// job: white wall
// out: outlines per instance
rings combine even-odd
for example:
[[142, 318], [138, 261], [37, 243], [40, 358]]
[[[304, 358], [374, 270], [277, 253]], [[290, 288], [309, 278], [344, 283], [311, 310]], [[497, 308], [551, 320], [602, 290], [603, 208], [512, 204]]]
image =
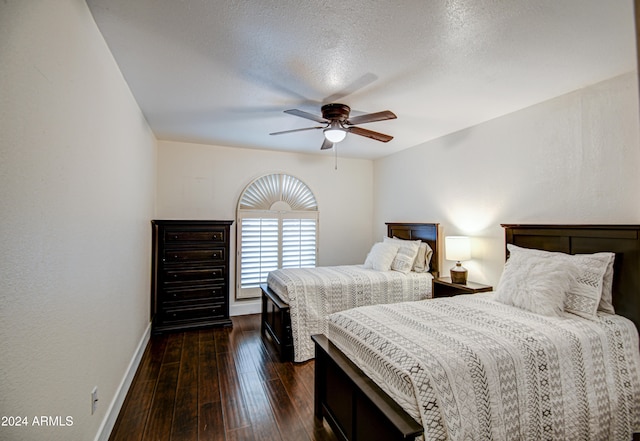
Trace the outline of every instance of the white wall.
[[[504, 261], [504, 233], [499, 223], [640, 223], [640, 172], [640, 150], [637, 78], [634, 72], [559, 97], [376, 161], [374, 165], [375, 197], [374, 227], [381, 231], [379, 225], [382, 220], [394, 217], [415, 221], [432, 221], [442, 223], [444, 235], [463, 234], [472, 236], [472, 261], [465, 263], [471, 280], [497, 285]], [[446, 276], [453, 262], [445, 262], [443, 266]]]
[[[336, 171], [334, 157], [329, 151], [324, 155], [297, 154], [166, 141], [158, 141], [158, 154], [157, 218], [164, 219], [235, 219], [238, 200], [247, 185], [260, 176], [272, 173], [286, 173], [296, 177], [308, 185], [316, 197], [320, 209], [319, 232], [319, 265], [333, 265], [363, 263], [371, 244], [373, 203], [373, 163], [369, 160], [338, 158], [338, 167]], [[232, 254], [231, 271], [231, 315], [259, 312], [259, 303], [254, 300], [235, 301], [235, 260]], [[235, 253], [235, 221], [232, 228], [232, 249]]]
[[[150, 230], [155, 198], [155, 140], [83, 0], [28, 1], [10, 0], [0, 3], [0, 244], [0, 416], [27, 416], [29, 427], [0, 427], [0, 440], [90, 440], [96, 437], [149, 324]], [[33, 427], [33, 418], [42, 416], [61, 417], [64, 425], [71, 416], [73, 425], [60, 427]], [[99, 398], [97, 414], [90, 415], [90, 392], [98, 385]]]

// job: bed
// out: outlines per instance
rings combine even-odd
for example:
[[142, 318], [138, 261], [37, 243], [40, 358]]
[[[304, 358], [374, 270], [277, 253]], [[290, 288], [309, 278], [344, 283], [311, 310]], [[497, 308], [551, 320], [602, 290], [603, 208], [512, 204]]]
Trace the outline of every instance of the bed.
[[[637, 330], [640, 323], [640, 225], [504, 225], [507, 248], [513, 253], [534, 249], [580, 255], [605, 251], [614, 253], [611, 294], [616, 315], [598, 313], [597, 318], [586, 319], [563, 311], [559, 317], [545, 317], [495, 300], [501, 292], [468, 295], [409, 303], [359, 308], [330, 316], [329, 339], [324, 335], [313, 336], [316, 345], [315, 376], [315, 415], [328, 421], [339, 439], [349, 440], [455, 439], [627, 439], [640, 430], [640, 355]], [[413, 360], [438, 346], [450, 351], [451, 358]], [[429, 342], [416, 331], [430, 322]], [[402, 340], [396, 344], [389, 332], [398, 334]], [[461, 371], [450, 371], [452, 365], [463, 367]], [[542, 398], [529, 400], [529, 395]]]
[[262, 302], [261, 333], [270, 342], [282, 361], [302, 362], [314, 357], [314, 344], [311, 339], [311, 335], [326, 332], [326, 315], [332, 312], [373, 303], [386, 303], [430, 298], [433, 274], [438, 275], [439, 249], [437, 223], [386, 223], [388, 237], [401, 239], [407, 241], [421, 241], [428, 245], [432, 253], [430, 259], [428, 271], [417, 273], [411, 270], [406, 273], [395, 271], [377, 271], [358, 265], [304, 269], [280, 270], [270, 273], [266, 284], [261, 284]]

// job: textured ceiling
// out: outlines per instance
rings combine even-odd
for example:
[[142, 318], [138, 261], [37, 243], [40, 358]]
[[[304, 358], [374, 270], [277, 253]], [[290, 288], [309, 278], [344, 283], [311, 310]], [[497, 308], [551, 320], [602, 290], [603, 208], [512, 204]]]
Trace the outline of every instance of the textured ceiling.
[[362, 127], [395, 136], [388, 144], [351, 134], [339, 146], [339, 156], [369, 158], [381, 157], [635, 69], [635, 38], [632, 0], [429, 0], [393, 1], [353, 0], [348, 2], [331, 0], [86, 0], [93, 15], [150, 126], [159, 139], [332, 155], [331, 151], [319, 152], [323, 133], [318, 129], [271, 137], [268, 133], [318, 125], [311, 121], [283, 113], [287, 109], [296, 108], [319, 115], [322, 103], [340, 102], [351, 106], [353, 115], [391, 109], [399, 119], [366, 124]]

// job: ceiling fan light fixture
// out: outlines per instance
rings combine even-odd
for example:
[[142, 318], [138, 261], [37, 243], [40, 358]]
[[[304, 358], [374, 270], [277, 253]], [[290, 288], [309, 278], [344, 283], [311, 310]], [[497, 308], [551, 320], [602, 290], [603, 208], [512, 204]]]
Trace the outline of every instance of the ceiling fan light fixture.
[[343, 141], [348, 133], [373, 139], [382, 142], [388, 142], [394, 138], [392, 136], [359, 127], [356, 125], [372, 122], [388, 120], [398, 118], [395, 114], [388, 110], [372, 113], [362, 114], [354, 117], [350, 117], [350, 107], [344, 104], [336, 103], [330, 103], [322, 106], [321, 109], [322, 117], [313, 114], [299, 109], [294, 109], [284, 110], [285, 113], [324, 124], [323, 126], [309, 127], [270, 133], [270, 135], [277, 135], [295, 132], [318, 129], [322, 129], [325, 138], [321, 146], [321, 150], [331, 149], [335, 144]]
[[338, 123], [334, 121], [328, 128], [324, 129], [324, 135], [327, 140], [333, 143], [338, 143], [344, 140], [347, 133]]

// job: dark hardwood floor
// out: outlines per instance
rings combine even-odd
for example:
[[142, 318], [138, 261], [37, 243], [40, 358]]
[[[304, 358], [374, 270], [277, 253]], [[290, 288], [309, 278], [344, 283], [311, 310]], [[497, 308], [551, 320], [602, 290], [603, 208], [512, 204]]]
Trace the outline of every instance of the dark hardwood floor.
[[260, 315], [256, 315], [232, 317], [233, 327], [174, 333], [152, 336], [109, 439], [110, 441], [185, 440], [195, 441], [212, 440], [220, 441], [255, 440], [337, 440], [328, 425], [313, 418], [313, 361], [299, 364], [279, 362], [276, 356], [263, 341], [260, 334]]

